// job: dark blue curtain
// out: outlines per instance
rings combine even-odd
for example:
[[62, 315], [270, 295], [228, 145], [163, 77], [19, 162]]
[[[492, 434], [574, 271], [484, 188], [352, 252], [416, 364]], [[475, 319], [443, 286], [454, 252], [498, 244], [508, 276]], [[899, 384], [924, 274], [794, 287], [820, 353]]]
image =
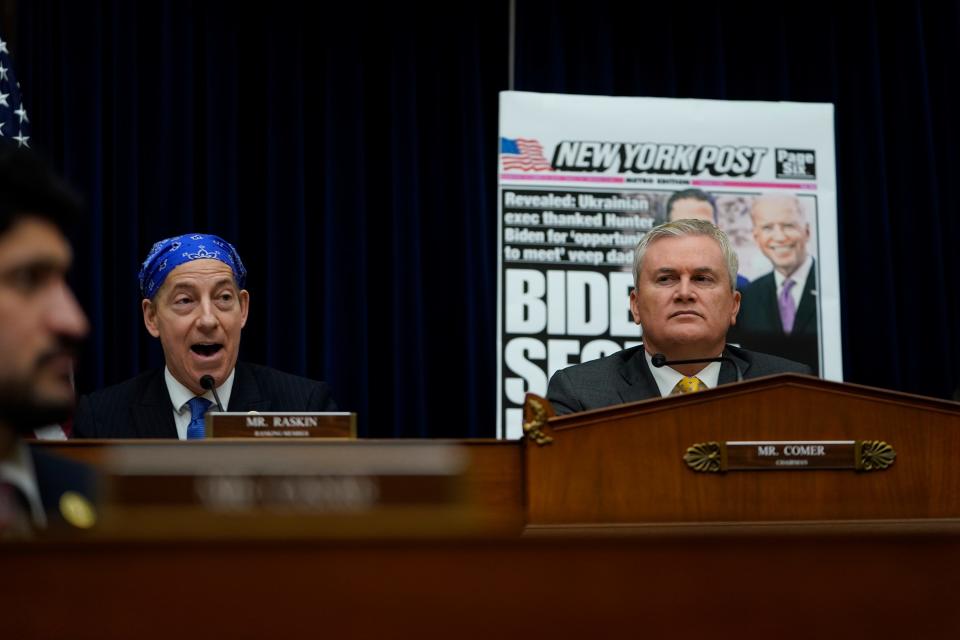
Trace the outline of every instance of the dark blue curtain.
[[960, 94], [956, 65], [960, 57], [960, 10], [957, 3], [910, 2], [796, 3], [747, 2], [709, 3], [624, 3], [599, 0], [590, 3], [517, 0], [516, 89], [532, 91], [744, 100], [834, 102], [835, 107], [844, 375], [847, 381], [949, 398], [957, 385], [960, 354], [960, 286], [951, 278], [960, 241], [960, 201], [951, 184], [958, 174]]
[[[134, 274], [152, 241], [190, 229], [213, 230], [236, 242], [251, 272], [252, 313], [240, 357], [331, 382], [341, 406], [359, 412], [363, 436], [493, 437], [495, 418], [497, 91], [507, 88], [508, 2], [503, 0], [458, 7], [356, 1], [331, 11], [283, 1], [248, 7], [226, 2], [80, 2], [33, 0], [18, 3], [14, 58], [33, 125], [34, 140], [89, 199], [90, 217], [76, 231], [76, 288], [95, 325], [77, 380], [83, 392], [124, 379], [161, 361], [159, 348], [143, 331]], [[756, 100], [822, 101], [836, 104], [844, 366], [849, 381], [948, 398], [958, 381], [958, 311], [950, 261], [960, 236], [953, 179], [958, 145], [956, 60], [960, 60], [960, 13], [957, 3], [722, 4], [516, 1], [516, 89], [535, 91]]]
[[112, 384], [163, 362], [159, 347], [143, 330], [136, 276], [140, 261], [153, 241], [192, 229], [214, 231], [235, 242], [250, 272], [251, 316], [243, 335], [241, 358], [331, 382], [340, 407], [359, 412], [361, 435], [373, 437], [493, 437], [495, 428], [496, 221], [494, 203], [498, 92], [507, 81], [507, 2], [493, 2], [466, 9], [355, 2], [325, 13], [318, 5], [280, 1], [250, 6], [234, 2], [80, 2], [41, 0], [19, 3], [16, 60], [33, 125], [34, 141], [88, 198], [90, 217], [76, 232], [76, 288], [94, 326], [77, 378], [81, 392]]

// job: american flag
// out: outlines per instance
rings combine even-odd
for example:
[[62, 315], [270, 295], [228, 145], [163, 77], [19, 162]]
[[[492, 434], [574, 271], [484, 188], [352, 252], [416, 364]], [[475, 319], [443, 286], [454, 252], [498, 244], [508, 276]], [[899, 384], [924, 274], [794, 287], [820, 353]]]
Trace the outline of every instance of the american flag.
[[551, 171], [552, 167], [543, 154], [543, 148], [538, 140], [534, 139], [516, 138], [518, 139], [501, 138], [501, 155], [503, 170], [544, 171]]
[[0, 38], [0, 136], [16, 140], [19, 146], [25, 146], [29, 147], [30, 129], [29, 119], [23, 103], [21, 92], [12, 67], [12, 63], [6, 42]]

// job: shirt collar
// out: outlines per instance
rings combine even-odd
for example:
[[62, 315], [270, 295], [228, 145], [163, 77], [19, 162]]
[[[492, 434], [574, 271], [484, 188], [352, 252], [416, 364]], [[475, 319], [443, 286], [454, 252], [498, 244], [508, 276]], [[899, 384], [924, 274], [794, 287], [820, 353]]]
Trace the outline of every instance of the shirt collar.
[[[653, 366], [651, 354], [644, 350], [648, 366], [658, 387], [661, 396], [665, 397], [670, 395], [677, 383], [686, 376], [667, 365], [658, 368]], [[710, 362], [701, 370], [694, 375], [711, 389], [717, 386], [722, 363], [716, 362]]]
[[[178, 414], [182, 414], [187, 407], [187, 403], [196, 396], [192, 391], [177, 380], [170, 371], [168, 367], [165, 367], [164, 375], [168, 391], [174, 411]], [[235, 367], [222, 384], [216, 389], [225, 410], [229, 409], [229, 404], [232, 391], [232, 386], [235, 374]], [[211, 390], [207, 390], [201, 397], [208, 399], [215, 407], [216, 402]]]
[[[802, 264], [788, 277], [795, 282], [794, 289], [798, 293], [803, 291], [807, 278], [812, 267], [813, 257], [809, 253]], [[787, 277], [774, 268], [774, 275], [776, 286], [778, 292], [782, 291], [783, 285]]]

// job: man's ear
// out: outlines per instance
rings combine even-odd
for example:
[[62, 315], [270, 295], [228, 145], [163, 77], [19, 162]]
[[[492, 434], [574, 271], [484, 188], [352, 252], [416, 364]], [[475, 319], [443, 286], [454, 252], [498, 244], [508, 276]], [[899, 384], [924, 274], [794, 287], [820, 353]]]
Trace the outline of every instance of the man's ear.
[[740, 309], [742, 297], [740, 291], [735, 290], [733, 296], [733, 307], [731, 316], [730, 325], [732, 326], [736, 324], [737, 316]]
[[241, 309], [241, 328], [245, 327], [248, 315], [249, 309], [249, 295], [248, 291], [244, 289], [239, 292], [239, 298]]
[[635, 324], [641, 325], [639, 309], [640, 302], [639, 301], [637, 287], [632, 287], [629, 295], [631, 314]]
[[151, 300], [144, 298], [141, 303], [142, 307], [143, 316], [145, 327], [152, 337], [159, 337], [160, 333], [157, 324], [157, 312], [156, 307]]

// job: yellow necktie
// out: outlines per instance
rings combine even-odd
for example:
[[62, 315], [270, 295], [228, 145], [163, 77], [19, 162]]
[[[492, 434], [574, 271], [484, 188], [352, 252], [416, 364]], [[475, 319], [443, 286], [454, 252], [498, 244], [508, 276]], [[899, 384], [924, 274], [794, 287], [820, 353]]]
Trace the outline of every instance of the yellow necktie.
[[704, 390], [708, 388], [698, 377], [684, 377], [676, 384], [671, 393], [671, 395], [691, 393]]

